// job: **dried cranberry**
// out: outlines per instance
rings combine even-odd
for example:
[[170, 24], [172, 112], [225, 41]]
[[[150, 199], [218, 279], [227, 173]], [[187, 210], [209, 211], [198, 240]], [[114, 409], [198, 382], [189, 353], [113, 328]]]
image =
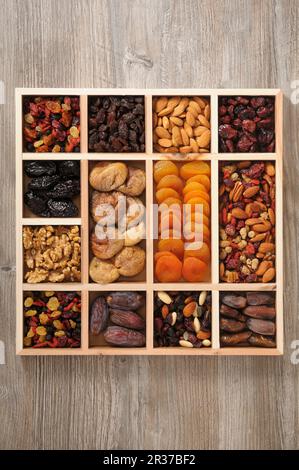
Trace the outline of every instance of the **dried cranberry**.
[[234, 225], [232, 224], [227, 224], [225, 228], [225, 230], [226, 234], [233, 237], [235, 235], [236, 231], [236, 229]]
[[237, 135], [237, 131], [230, 125], [221, 125], [219, 128], [219, 135], [223, 138], [228, 139], [232, 139], [236, 137]]
[[242, 127], [244, 130], [249, 132], [252, 133], [254, 132], [256, 128], [256, 123], [252, 120], [246, 119], [242, 121]]
[[249, 152], [251, 148], [252, 144], [252, 141], [245, 135], [243, 135], [239, 140], [237, 143], [237, 150], [241, 152]]

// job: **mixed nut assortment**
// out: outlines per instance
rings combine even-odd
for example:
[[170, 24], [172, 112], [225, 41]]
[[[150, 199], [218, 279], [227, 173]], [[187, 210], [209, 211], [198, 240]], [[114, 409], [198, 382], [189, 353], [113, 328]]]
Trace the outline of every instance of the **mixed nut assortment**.
[[145, 320], [137, 311], [144, 306], [145, 300], [144, 295], [136, 292], [123, 292], [110, 292], [109, 294], [96, 297], [91, 306], [90, 313], [90, 325], [89, 327], [91, 336], [97, 336], [102, 333], [105, 341], [108, 345], [120, 347], [140, 347], [145, 346], [146, 341], [145, 334]]
[[145, 266], [145, 252], [143, 248], [137, 245], [145, 238], [145, 206], [139, 197], [144, 191], [146, 182], [144, 170], [133, 166], [129, 166], [122, 162], [102, 162], [96, 164], [91, 171], [89, 177], [89, 183], [93, 189], [90, 201], [90, 212], [95, 225], [91, 233], [90, 244], [93, 257], [90, 263], [89, 272], [91, 279], [95, 282], [103, 284], [114, 282], [121, 276], [128, 277], [134, 277], [143, 271]]
[[154, 335], [155, 347], [170, 346], [179, 346], [189, 348], [211, 347], [211, 293], [206, 291], [198, 292], [167, 292], [161, 291], [154, 293]]
[[144, 96], [97, 96], [89, 98], [89, 117], [88, 121], [89, 125], [89, 141], [88, 143], [89, 151], [96, 152], [145, 152], [145, 121], [144, 100]]
[[241, 161], [239, 162], [220, 162], [220, 182], [219, 199], [220, 221], [220, 280], [226, 282], [262, 282], [267, 283], [275, 280], [275, 166], [273, 162], [257, 162]]
[[41, 291], [37, 292], [26, 292], [24, 298], [24, 346], [36, 348], [78, 348], [81, 344], [81, 294], [78, 292], [62, 292]]
[[220, 96], [218, 108], [219, 120], [219, 152], [275, 152], [275, 124], [274, 120], [275, 110], [275, 97], [271, 96]]
[[220, 301], [220, 346], [250, 346], [268, 348], [273, 348], [276, 346], [275, 335], [276, 330], [275, 321], [276, 316], [275, 299], [275, 294], [271, 292], [261, 292], [233, 293], [227, 292], [221, 294]]
[[159, 211], [157, 215], [159, 220], [157, 251], [155, 255], [155, 277], [160, 282], [177, 282], [182, 279], [188, 282], [199, 282], [208, 280], [211, 253], [210, 252], [210, 165], [203, 161], [196, 161], [185, 163], [181, 165], [169, 160], [156, 161], [154, 168], [154, 178], [156, 185], [155, 197], [158, 204]]
[[27, 186], [27, 190], [24, 195], [24, 203], [35, 215], [43, 217], [76, 217], [79, 212], [78, 208], [72, 199], [76, 196], [80, 194], [80, 163], [76, 161], [70, 161], [66, 160], [61, 162], [47, 161], [24, 161], [24, 170], [26, 175], [31, 178]]
[[80, 152], [80, 113], [79, 96], [62, 96], [58, 97], [40, 96], [25, 96], [23, 104], [23, 126], [24, 148], [24, 152], [51, 152], [55, 153], [62, 152]]
[[53, 226], [23, 226], [23, 245], [25, 269], [25, 280], [29, 283], [75, 281], [80, 282], [81, 276], [81, 272], [80, 268], [81, 262], [81, 242], [79, 226]]
[[181, 97], [177, 96], [171, 97], [162, 96], [153, 98], [153, 145], [155, 151], [165, 153], [200, 153], [209, 152], [211, 136], [210, 125], [210, 106], [209, 99], [205, 97], [189, 97], [185, 96]]

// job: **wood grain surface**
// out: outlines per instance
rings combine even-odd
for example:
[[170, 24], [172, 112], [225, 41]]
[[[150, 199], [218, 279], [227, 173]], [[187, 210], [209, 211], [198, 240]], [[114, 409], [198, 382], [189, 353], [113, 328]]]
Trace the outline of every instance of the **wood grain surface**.
[[[0, 449], [241, 449], [297, 449], [299, 445], [299, 366], [291, 363], [292, 341], [299, 339], [298, 278], [299, 213], [296, 205], [299, 197], [298, 116], [299, 105], [291, 103], [292, 81], [299, 79], [298, 46], [299, 1], [293, 0], [162, 0], [0, 0], [0, 78], [5, 84], [5, 104], [0, 106], [1, 243], [0, 248], [0, 340], [5, 343], [6, 364], [0, 366], [0, 420], [2, 425]], [[272, 358], [110, 357], [23, 358], [15, 356], [15, 313], [14, 140], [14, 87], [181, 87], [282, 88], [285, 94], [284, 161], [285, 323], [285, 356]]]

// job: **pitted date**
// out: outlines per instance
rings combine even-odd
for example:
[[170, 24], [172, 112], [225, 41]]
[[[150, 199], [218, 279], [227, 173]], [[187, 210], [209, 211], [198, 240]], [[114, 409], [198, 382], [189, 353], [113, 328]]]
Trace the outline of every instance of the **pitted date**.
[[135, 292], [113, 292], [107, 296], [107, 302], [110, 308], [116, 308], [126, 310], [136, 310], [141, 307], [143, 303], [143, 299], [142, 295]]
[[93, 335], [99, 335], [102, 331], [106, 329], [108, 322], [109, 317], [109, 313], [106, 301], [104, 297], [97, 297], [94, 301], [91, 308], [90, 321], [90, 333]]

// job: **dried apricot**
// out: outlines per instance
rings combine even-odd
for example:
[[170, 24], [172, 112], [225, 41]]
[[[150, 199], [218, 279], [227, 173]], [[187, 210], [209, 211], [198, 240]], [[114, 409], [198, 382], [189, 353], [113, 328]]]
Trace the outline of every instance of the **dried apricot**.
[[188, 257], [184, 259], [182, 271], [182, 275], [185, 280], [189, 282], [199, 282], [204, 281], [206, 277], [208, 272], [208, 267], [206, 263], [195, 257]]
[[198, 175], [193, 176], [186, 181], [186, 185], [187, 185], [192, 182], [197, 182], [203, 184], [207, 190], [207, 191], [211, 191], [210, 190], [211, 185], [209, 176], [200, 174], [201, 175], [196, 174]]
[[183, 193], [184, 195], [188, 193], [189, 192], [196, 190], [207, 191], [206, 187], [201, 183], [193, 181], [195, 182], [193, 182], [188, 183], [187, 181], [185, 188], [184, 186]]
[[157, 190], [161, 189], [162, 188], [171, 188], [180, 193], [182, 192], [184, 185], [183, 181], [176, 175], [167, 175], [163, 177], [162, 177], [157, 186]]
[[173, 228], [177, 231], [181, 230], [181, 218], [180, 214], [176, 214], [171, 212], [167, 212], [160, 217], [159, 229], [159, 233], [160, 233], [168, 229], [173, 229]]
[[180, 199], [172, 197], [169, 197], [165, 199], [162, 204], [164, 204], [168, 206], [168, 207], [172, 207], [176, 208], [176, 206], [179, 207], [182, 205], [182, 201]]
[[158, 203], [159, 204], [160, 204], [166, 199], [170, 197], [178, 198], [179, 200], [180, 196], [179, 193], [173, 189], [171, 188], [162, 188], [156, 192], [156, 199]]
[[168, 239], [160, 239], [158, 243], [158, 250], [162, 252], [165, 251], [169, 251], [174, 254], [179, 258], [182, 259], [184, 256], [184, 244], [183, 240], [179, 239], [176, 239], [170, 238]]
[[157, 260], [155, 268], [155, 274], [158, 281], [166, 283], [169, 282], [177, 282], [181, 279], [182, 267], [182, 263], [176, 256], [172, 254], [173, 255], [166, 255], [162, 256]]
[[165, 176], [170, 175], [174, 175], [178, 176], [179, 175], [179, 171], [177, 166], [172, 162], [168, 160], [160, 160], [162, 161], [157, 161], [154, 166], [154, 170], [153, 174], [155, 182], [158, 183]]
[[199, 197], [193, 197], [195, 198], [191, 198], [184, 206], [187, 211], [188, 209], [189, 208], [185, 206], [190, 206], [189, 209], [192, 212], [198, 212], [199, 214], [199, 207], [197, 206], [202, 205], [203, 207], [203, 212], [208, 218], [210, 215], [210, 205], [203, 199]]
[[184, 225], [184, 227], [183, 234], [185, 239], [189, 242], [197, 241], [197, 242], [202, 240], [207, 243], [210, 244], [210, 231], [208, 227], [206, 225], [193, 222], [189, 222]]
[[199, 211], [194, 210], [193, 212], [189, 213], [187, 212], [185, 215], [184, 222], [186, 223], [191, 222], [202, 223], [208, 228], [210, 225], [210, 219], [204, 214]]
[[174, 254], [169, 251], [161, 251], [156, 253], [155, 252], [154, 259], [156, 261], [163, 256], [167, 255], [171, 255]]
[[210, 249], [207, 243], [203, 242], [201, 248], [196, 249], [196, 243], [199, 247], [199, 242], [193, 242], [193, 247], [191, 243], [187, 245], [187, 249], [185, 249], [184, 256], [185, 258], [192, 257], [199, 258], [199, 259], [207, 264], [209, 263], [211, 256]]
[[198, 339], [202, 340], [207, 339], [209, 339], [211, 336], [211, 331], [206, 331], [200, 330], [196, 335]]
[[162, 239], [176, 239], [180, 240], [182, 237], [181, 230], [179, 231], [171, 229], [166, 229], [161, 232], [160, 237]]
[[193, 190], [195, 191], [191, 191], [186, 194], [185, 193], [184, 199], [184, 203], [188, 202], [191, 199], [195, 197], [199, 197], [204, 199], [205, 200], [209, 203], [210, 201], [210, 197], [206, 192], [198, 190]]
[[181, 166], [180, 171], [180, 177], [186, 180], [196, 175], [205, 175], [210, 176], [210, 168], [209, 164], [203, 161], [195, 161], [191, 162], [188, 162]]

